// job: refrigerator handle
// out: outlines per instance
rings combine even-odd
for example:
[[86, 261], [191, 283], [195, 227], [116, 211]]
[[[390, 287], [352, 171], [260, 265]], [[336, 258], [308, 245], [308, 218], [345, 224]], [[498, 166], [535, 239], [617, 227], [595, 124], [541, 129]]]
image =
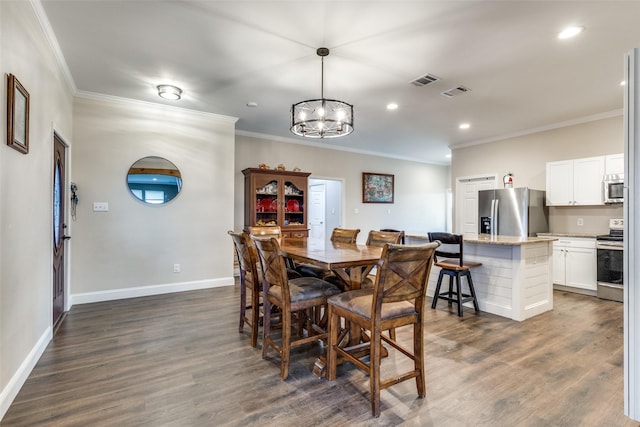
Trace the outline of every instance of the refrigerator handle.
[[490, 221], [494, 224], [491, 228], [491, 233], [495, 236], [499, 235], [498, 234], [498, 215], [500, 199], [495, 199], [494, 202], [495, 202], [493, 210], [493, 219]]
[[490, 221], [490, 225], [489, 234], [493, 236], [495, 224], [495, 217], [494, 219], [495, 213], [495, 204], [496, 200], [492, 198], [491, 203]]

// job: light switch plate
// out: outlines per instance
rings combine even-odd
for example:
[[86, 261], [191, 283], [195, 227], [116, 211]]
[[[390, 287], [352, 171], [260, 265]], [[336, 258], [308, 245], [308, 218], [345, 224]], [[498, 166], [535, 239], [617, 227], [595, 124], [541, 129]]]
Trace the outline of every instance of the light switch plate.
[[107, 212], [109, 209], [108, 202], [93, 202], [93, 211], [96, 212]]

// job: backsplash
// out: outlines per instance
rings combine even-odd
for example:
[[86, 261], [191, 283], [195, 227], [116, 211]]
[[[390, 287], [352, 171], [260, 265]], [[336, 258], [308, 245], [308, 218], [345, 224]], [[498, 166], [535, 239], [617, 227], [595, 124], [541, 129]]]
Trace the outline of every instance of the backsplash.
[[[618, 205], [592, 206], [577, 207], [575, 206], [569, 207], [549, 207], [549, 222], [550, 232], [554, 233], [574, 233], [597, 234], [607, 234], [609, 231], [609, 219], [614, 218], [623, 218], [623, 204]], [[583, 225], [577, 225], [581, 218]]]

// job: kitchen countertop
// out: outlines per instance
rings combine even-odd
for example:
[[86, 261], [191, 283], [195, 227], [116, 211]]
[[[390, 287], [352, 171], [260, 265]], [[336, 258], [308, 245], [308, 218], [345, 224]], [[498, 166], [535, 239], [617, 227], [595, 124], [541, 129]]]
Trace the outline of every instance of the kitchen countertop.
[[591, 233], [558, 233], [547, 232], [543, 233], [537, 233], [539, 237], [546, 237], [551, 236], [564, 237], [587, 238], [595, 238], [600, 235], [607, 234], [606, 232], [597, 234]]
[[[474, 235], [469, 235], [464, 237], [464, 242], [468, 243], [489, 244], [494, 245], [517, 246], [535, 243], [545, 242], [557, 240], [551, 237], [530, 237], [508, 236], [495, 236], [487, 234], [478, 234]], [[428, 236], [416, 235], [406, 235], [407, 238], [419, 240], [424, 240], [428, 241]], [[553, 236], [557, 236], [557, 234], [553, 234]]]

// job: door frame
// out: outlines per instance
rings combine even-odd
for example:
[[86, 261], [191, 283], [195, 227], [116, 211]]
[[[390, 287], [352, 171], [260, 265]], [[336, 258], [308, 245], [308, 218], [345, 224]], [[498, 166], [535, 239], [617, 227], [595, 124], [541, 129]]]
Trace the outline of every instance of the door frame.
[[333, 208], [328, 204], [326, 203], [327, 187], [326, 185], [328, 181], [336, 182], [339, 183], [339, 206], [334, 206], [332, 207], [340, 209], [339, 227], [344, 227], [345, 221], [345, 211], [344, 206], [346, 205], [345, 190], [345, 182], [344, 178], [329, 177], [317, 176], [309, 176], [310, 183], [311, 185], [311, 181], [316, 181], [313, 183], [320, 183], [317, 181], [322, 181], [325, 185], [325, 219], [324, 223], [325, 233], [325, 241], [329, 238], [331, 233], [329, 232], [332, 230], [327, 230], [327, 225], [329, 221], [327, 220], [328, 216], [326, 213], [327, 210]]

